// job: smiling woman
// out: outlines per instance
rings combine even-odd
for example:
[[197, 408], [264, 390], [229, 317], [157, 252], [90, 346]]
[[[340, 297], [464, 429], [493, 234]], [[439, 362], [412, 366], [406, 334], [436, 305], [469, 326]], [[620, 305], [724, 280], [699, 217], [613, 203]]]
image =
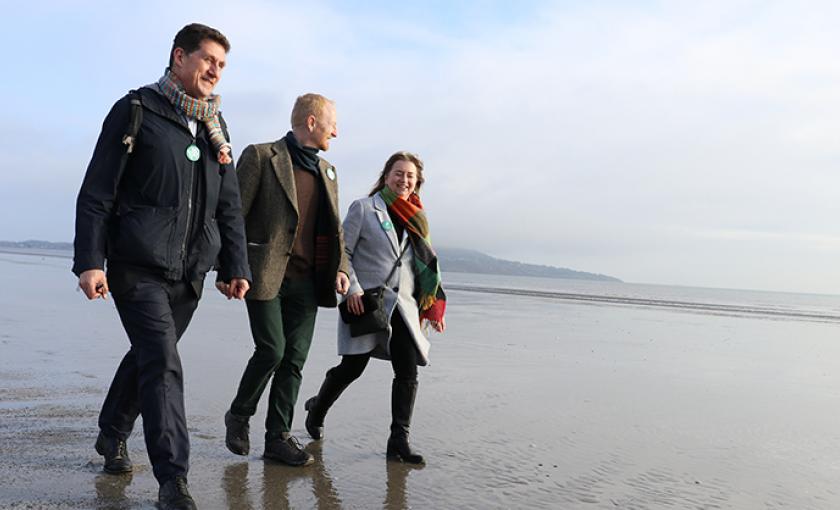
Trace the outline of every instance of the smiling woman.
[[[342, 358], [341, 363], [328, 371], [317, 396], [310, 398], [305, 405], [307, 412], [306, 427], [312, 438], [317, 440], [323, 438], [325, 417], [328, 410], [346, 388], [362, 374], [371, 357], [390, 360], [394, 371], [391, 396], [391, 432], [386, 449], [387, 459], [414, 464], [425, 464], [424, 457], [410, 448], [408, 436], [418, 386], [417, 365], [427, 365], [430, 343], [421, 325], [424, 321], [437, 332], [445, 331], [445, 297], [441, 285], [437, 256], [430, 243], [428, 223], [418, 193], [423, 181], [423, 163], [416, 155], [406, 152], [397, 152], [388, 159], [370, 196], [353, 202], [343, 224], [346, 248], [350, 263], [350, 289], [345, 301], [348, 312], [338, 324], [338, 351]], [[358, 320], [353, 317], [370, 317], [374, 304], [387, 315], [384, 326], [376, 321], [375, 327], [361, 331], [349, 326]], [[368, 299], [372, 294], [381, 298]]]

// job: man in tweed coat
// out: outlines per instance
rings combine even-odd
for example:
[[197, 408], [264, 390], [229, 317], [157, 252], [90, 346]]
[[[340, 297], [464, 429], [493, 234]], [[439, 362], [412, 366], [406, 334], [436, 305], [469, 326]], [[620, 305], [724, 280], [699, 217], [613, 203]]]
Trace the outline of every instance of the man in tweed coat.
[[[302, 371], [312, 339], [318, 306], [333, 307], [337, 305], [336, 292], [345, 294], [349, 287], [348, 268], [338, 207], [338, 194], [335, 168], [317, 156], [318, 151], [328, 151], [330, 139], [337, 136], [335, 107], [332, 101], [318, 94], [305, 94], [297, 99], [292, 112], [292, 130], [277, 142], [251, 145], [245, 148], [239, 160], [237, 170], [246, 228], [248, 258], [253, 274], [253, 286], [245, 297], [255, 350], [246, 367], [236, 395], [225, 417], [227, 448], [235, 454], [247, 455], [249, 451], [248, 423], [266, 386], [270, 381], [269, 407], [267, 413], [264, 457], [295, 466], [310, 464], [313, 459], [289, 433], [302, 376]], [[224, 293], [225, 283], [217, 284]]]

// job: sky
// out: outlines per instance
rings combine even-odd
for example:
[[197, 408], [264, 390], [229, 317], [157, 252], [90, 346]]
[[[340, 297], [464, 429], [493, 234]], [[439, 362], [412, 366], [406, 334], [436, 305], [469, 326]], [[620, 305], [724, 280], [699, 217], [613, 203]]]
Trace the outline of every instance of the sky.
[[497, 257], [607, 274], [630, 282], [840, 294], [840, 94], [836, 93], [840, 77], [840, 3], [829, 1], [443, 1], [408, 2], [278, 1], [197, 2], [33, 1], [6, 5], [0, 33], [6, 66], [0, 89], [6, 101], [0, 121], [0, 151], [5, 155], [0, 192], [0, 239], [72, 241], [75, 199], [103, 119], [114, 102], [129, 90], [157, 80], [163, 72], [175, 32], [192, 21], [218, 27], [232, 42], [227, 67], [218, 88], [236, 156], [247, 144], [274, 141], [287, 133], [292, 102], [302, 93], [318, 92], [337, 101], [339, 136], [324, 156], [337, 167], [342, 209], [368, 192], [389, 155], [398, 150], [416, 152], [424, 160], [426, 182], [422, 194], [436, 245], [476, 249]]

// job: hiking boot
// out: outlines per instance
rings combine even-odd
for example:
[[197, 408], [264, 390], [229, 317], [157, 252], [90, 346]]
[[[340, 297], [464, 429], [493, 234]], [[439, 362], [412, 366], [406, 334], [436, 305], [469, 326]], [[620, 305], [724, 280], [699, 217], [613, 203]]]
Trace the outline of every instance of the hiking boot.
[[182, 476], [177, 476], [161, 484], [159, 491], [159, 506], [160, 510], [197, 510], [195, 502], [191, 496], [188, 489], [187, 479]]
[[245, 417], [239, 416], [227, 411], [224, 417], [226, 432], [225, 443], [227, 447], [232, 453], [243, 456], [249, 454], [249, 417]]
[[263, 457], [269, 459], [278, 461], [291, 466], [303, 466], [308, 465], [314, 462], [314, 458], [308, 452], [304, 451], [297, 439], [285, 432], [281, 437], [267, 442], [265, 446]]
[[120, 439], [107, 436], [100, 431], [95, 444], [95, 448], [96, 452], [105, 458], [103, 469], [106, 473], [113, 474], [121, 474], [131, 472], [133, 468], [131, 461], [128, 455], [126, 441]]

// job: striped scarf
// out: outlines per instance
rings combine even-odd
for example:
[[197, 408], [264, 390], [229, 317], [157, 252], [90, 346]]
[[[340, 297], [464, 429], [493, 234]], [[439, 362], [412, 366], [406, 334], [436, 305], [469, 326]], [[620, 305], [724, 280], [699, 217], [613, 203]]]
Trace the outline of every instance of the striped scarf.
[[178, 78], [168, 69], [158, 82], [158, 86], [164, 95], [174, 107], [190, 118], [205, 122], [211, 142], [217, 151], [217, 159], [219, 163], [226, 164], [233, 162], [230, 156], [231, 146], [227, 141], [221, 127], [218, 110], [220, 105], [221, 99], [219, 95], [212, 95], [206, 100], [196, 99], [186, 94]]
[[418, 195], [413, 192], [407, 200], [400, 197], [386, 186], [379, 191], [389, 210], [408, 232], [414, 255], [414, 270], [419, 291], [418, 303], [420, 307], [420, 319], [439, 321], [444, 317], [446, 297], [441, 286], [441, 274], [439, 269], [437, 256], [432, 247], [428, 223], [423, 207]]

